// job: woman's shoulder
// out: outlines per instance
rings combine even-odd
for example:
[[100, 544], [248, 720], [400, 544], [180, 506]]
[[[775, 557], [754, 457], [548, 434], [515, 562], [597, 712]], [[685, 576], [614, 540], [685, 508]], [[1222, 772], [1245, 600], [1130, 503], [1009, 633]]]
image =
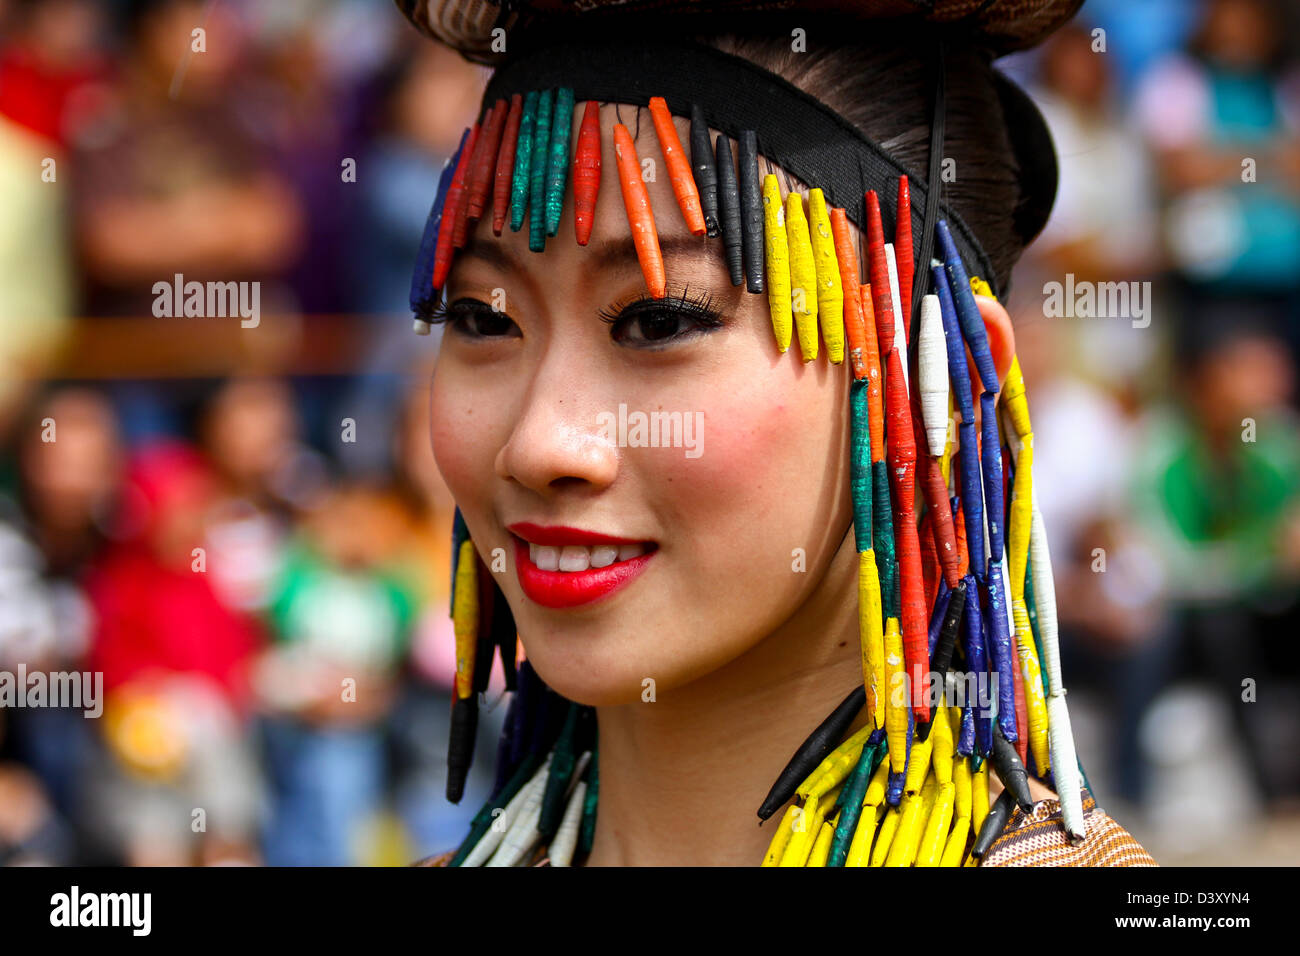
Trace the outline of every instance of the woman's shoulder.
[[1159, 865], [1133, 836], [1098, 806], [1090, 793], [1084, 790], [1083, 805], [1087, 835], [1081, 842], [1071, 843], [1065, 831], [1060, 803], [1058, 799], [1044, 799], [1034, 803], [1029, 813], [1016, 808], [1006, 826], [986, 852], [980, 865], [988, 867], [1053, 866], [1086, 867], [1151, 867]]

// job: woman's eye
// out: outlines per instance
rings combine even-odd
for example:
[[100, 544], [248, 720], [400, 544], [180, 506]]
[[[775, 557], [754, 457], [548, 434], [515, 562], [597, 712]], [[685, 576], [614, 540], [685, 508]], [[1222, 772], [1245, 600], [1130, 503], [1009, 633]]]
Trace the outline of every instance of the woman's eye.
[[479, 300], [467, 299], [460, 299], [443, 306], [431, 320], [433, 322], [450, 324], [458, 333], [473, 338], [513, 337], [520, 334], [517, 326], [506, 314]]
[[679, 300], [650, 300], [637, 301], [611, 314], [602, 314], [602, 319], [611, 325], [611, 337], [618, 343], [633, 347], [653, 347], [691, 338], [719, 327], [723, 324], [720, 316], [705, 304]]

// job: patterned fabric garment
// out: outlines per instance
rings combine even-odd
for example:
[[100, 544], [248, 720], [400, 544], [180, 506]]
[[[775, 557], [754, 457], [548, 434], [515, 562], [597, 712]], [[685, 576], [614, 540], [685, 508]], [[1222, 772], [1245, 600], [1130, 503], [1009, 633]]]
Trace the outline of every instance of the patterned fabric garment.
[[[1083, 791], [1083, 805], [1087, 827], [1087, 838], [1079, 845], [1071, 845], [1066, 836], [1059, 800], [1047, 799], [1036, 802], [1028, 815], [1017, 807], [1003, 831], [992, 844], [980, 865], [984, 867], [1062, 866], [1067, 867], [1152, 867], [1160, 865], [1129, 833], [1097, 805], [1090, 792]], [[413, 866], [443, 867], [450, 861], [456, 851], [448, 851], [417, 862]], [[533, 866], [550, 866], [544, 850], [539, 850]]]
[[1159, 865], [1133, 837], [1096, 804], [1090, 792], [1083, 790], [1083, 806], [1087, 828], [1087, 838], [1078, 845], [1071, 845], [1066, 837], [1059, 800], [1045, 799], [1034, 804], [1029, 815], [1017, 807], [1007, 825], [987, 851], [981, 865], [996, 867], [1051, 866], [1088, 867], [1150, 867]]

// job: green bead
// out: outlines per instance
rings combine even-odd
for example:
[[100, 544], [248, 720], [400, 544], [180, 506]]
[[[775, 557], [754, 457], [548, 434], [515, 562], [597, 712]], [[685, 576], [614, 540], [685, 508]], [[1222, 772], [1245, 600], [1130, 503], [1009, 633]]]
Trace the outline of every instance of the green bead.
[[558, 230], [563, 208], [563, 203], [570, 161], [570, 145], [574, 107], [574, 94], [571, 88], [561, 87], [557, 95], [551, 132], [549, 165], [546, 182], [545, 211], [547, 236], [555, 236]]
[[860, 553], [872, 547], [872, 475], [868, 401], [867, 394], [868, 382], [864, 379], [852, 382], [850, 394], [852, 435], [851, 454], [851, 490], [856, 548]]
[[849, 851], [853, 835], [861, 816], [862, 804], [872, 771], [877, 744], [866, 744], [847, 784], [842, 789], [835, 805], [843, 809], [836, 826], [827, 862], [827, 867], [843, 867]]
[[570, 702], [564, 725], [553, 751], [541, 808], [538, 829], [546, 842], [554, 835], [561, 821], [565, 807], [565, 798], [576, 764], [576, 755], [574, 749], [574, 738], [579, 710], [579, 705]]
[[882, 459], [872, 463], [873, 503], [874, 520], [873, 537], [881, 589], [883, 607], [886, 617], [897, 617], [899, 603], [895, 578], [897, 563], [895, 559], [895, 542], [890, 498], [888, 464]]
[[1025, 600], [1032, 633], [1040, 664], [1039, 671], [1040, 680], [1044, 691], [1044, 696], [1047, 696], [1049, 691], [1046, 666], [1041, 636], [1039, 632], [1038, 619], [1034, 595], [1030, 560], [1026, 561]]
[[546, 235], [545, 202], [546, 174], [550, 150], [551, 124], [555, 97], [553, 91], [545, 90], [539, 96], [529, 175], [530, 186], [529, 191], [529, 250], [535, 252], [544, 252]]
[[521, 118], [511, 185], [511, 217], [510, 226], [513, 232], [522, 229], [529, 198], [529, 176], [539, 95], [537, 91], [530, 91], [525, 95]]

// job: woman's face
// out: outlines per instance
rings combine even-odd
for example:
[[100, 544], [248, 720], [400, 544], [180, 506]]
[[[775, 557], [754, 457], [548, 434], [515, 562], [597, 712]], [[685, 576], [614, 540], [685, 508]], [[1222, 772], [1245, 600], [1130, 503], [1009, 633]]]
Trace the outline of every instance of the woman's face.
[[[453, 321], [446, 325], [432, 387], [432, 432], [436, 461], [467, 522], [472, 538], [511, 605], [528, 658], [544, 680], [565, 697], [593, 706], [633, 702], [651, 678], [658, 694], [692, 681], [740, 656], [796, 614], [816, 587], [850, 527], [847, 394], [850, 370], [819, 358], [805, 366], [796, 341], [784, 355], [777, 351], [765, 296], [731, 286], [718, 238], [691, 237], [685, 225], [647, 111], [642, 110], [636, 154], [657, 167], [647, 187], [665, 260], [668, 298], [647, 309], [645, 282], [633, 249], [612, 147], [613, 105], [602, 107], [602, 175], [592, 235], [587, 248], [575, 244], [571, 194], [558, 230], [541, 255], [528, 251], [528, 227], [493, 238], [489, 211], [458, 255], [447, 286]], [[614, 548], [582, 545], [574, 529], [641, 543], [618, 554], [649, 553], [593, 571], [545, 570], [555, 552], [531, 555], [528, 543], [571, 546], [558, 557], [566, 568], [614, 559]], [[681, 428], [662, 428], [655, 445], [648, 426], [658, 412]], [[618, 111], [635, 135], [637, 110], [624, 106]], [[549, 537], [535, 528], [510, 530], [520, 522], [553, 529]], [[688, 123], [677, 118], [679, 137], [688, 143]]]

